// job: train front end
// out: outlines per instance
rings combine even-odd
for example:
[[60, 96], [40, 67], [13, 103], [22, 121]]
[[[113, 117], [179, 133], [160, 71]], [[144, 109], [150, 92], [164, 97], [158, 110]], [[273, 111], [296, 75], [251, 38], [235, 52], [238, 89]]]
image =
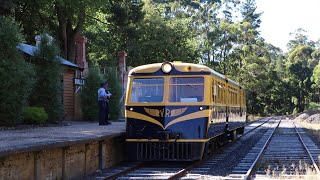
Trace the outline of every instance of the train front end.
[[[207, 138], [209, 111], [209, 102], [206, 104], [206, 96], [205, 87], [206, 82], [205, 73], [198, 68], [184, 63], [180, 64], [168, 63], [168, 65], [164, 64], [154, 64], [137, 67], [130, 72], [127, 89], [126, 106], [125, 112], [126, 122], [126, 140], [128, 147], [129, 160], [137, 161], [151, 161], [155, 160], [162, 161], [191, 161], [201, 159]], [[198, 69], [199, 73], [195, 73]]]

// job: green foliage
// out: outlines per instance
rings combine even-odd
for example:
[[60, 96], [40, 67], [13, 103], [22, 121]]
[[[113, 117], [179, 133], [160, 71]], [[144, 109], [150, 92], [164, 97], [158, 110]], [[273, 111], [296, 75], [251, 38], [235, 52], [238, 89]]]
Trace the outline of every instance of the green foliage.
[[108, 5], [101, 6], [101, 10], [92, 15], [98, 20], [89, 25], [86, 29], [85, 33], [88, 38], [92, 40], [92, 44], [88, 48], [88, 54], [91, 60], [95, 61], [99, 60], [99, 64], [103, 66], [107, 63], [110, 67], [110, 61], [113, 61], [118, 51], [122, 50], [126, 50], [128, 52], [129, 49], [135, 48], [135, 44], [131, 44], [139, 39], [138, 26], [139, 22], [143, 20], [144, 14], [141, 10], [143, 2], [139, 1], [135, 2], [123, 0], [111, 0]]
[[63, 99], [63, 84], [61, 83], [63, 70], [57, 55], [59, 51], [57, 46], [53, 39], [52, 39], [46, 34], [41, 35], [41, 36], [41, 42], [33, 60], [36, 67], [37, 81], [31, 99], [30, 105], [44, 107], [49, 116], [48, 121], [51, 123], [55, 123], [59, 122], [63, 120], [64, 111], [63, 106], [64, 108], [62, 97]]
[[314, 68], [312, 77], [313, 81], [314, 83], [315, 81], [315, 83], [318, 89], [319, 87], [320, 89], [320, 64], [319, 64]]
[[100, 83], [102, 82], [102, 76], [98, 67], [94, 66], [89, 69], [89, 73], [87, 79], [86, 77], [86, 82], [82, 89], [81, 94], [81, 102], [83, 118], [86, 120], [93, 121], [98, 120], [99, 109], [98, 102], [97, 92], [100, 87]]
[[0, 126], [9, 126], [16, 125], [21, 123], [23, 110], [27, 103], [27, 99], [31, 92], [34, 82], [35, 74], [32, 65], [26, 62], [16, 48], [16, 47], [22, 40], [21, 31], [18, 24], [11, 19], [10, 18], [0, 17], [0, 82]]
[[97, 0], [57, 0], [53, 1], [49, 0], [39, 0], [35, 1], [25, 0], [6, 0], [0, 4], [0, 14], [14, 17], [17, 22], [21, 22], [24, 31], [22, 32], [26, 35], [26, 39], [29, 45], [34, 42], [34, 36], [45, 30], [50, 32], [55, 35], [55, 39], [59, 42], [62, 56], [67, 59], [73, 61], [75, 60], [75, 37], [79, 34], [81, 34], [84, 29], [88, 24], [92, 23], [91, 19], [94, 19], [92, 15], [102, 7], [110, 5], [109, 1]]
[[312, 102], [311, 102], [307, 105], [306, 110], [320, 110], [320, 103]]
[[[84, 33], [90, 41], [88, 48], [88, 60], [104, 67], [116, 66], [117, 53], [123, 50], [127, 52], [127, 66], [134, 66], [157, 62], [179, 60], [186, 62], [203, 63], [224, 74], [246, 87], [248, 94], [248, 107], [249, 113], [264, 115], [289, 113], [302, 111], [310, 101], [319, 101], [320, 86], [317, 80], [319, 76], [317, 65], [320, 59], [320, 51], [317, 47], [317, 43], [310, 40], [303, 29], [299, 29], [290, 35], [294, 38], [288, 42], [289, 53], [285, 54], [278, 48], [268, 43], [260, 36], [259, 31], [261, 20], [261, 12], [257, 12], [256, 0], [230, 1], [211, 0], [205, 1], [173, 1], [157, 0], [129, 1], [125, 0], [95, 1], [88, 0], [70, 1], [58, 0], [53, 2], [48, 0], [34, 1], [21, 0], [21, 1], [6, 0], [0, 7], [0, 14], [9, 15], [13, 17], [22, 24], [28, 43], [33, 42], [35, 34], [46, 29], [56, 34], [59, 41], [61, 51], [67, 59], [73, 60], [75, 56], [75, 34]], [[96, 115], [96, 101], [93, 97], [89, 104], [95, 104], [87, 118], [94, 120]], [[92, 94], [96, 95], [97, 88], [92, 85]], [[10, 56], [15, 53], [3, 51], [5, 56]], [[15, 41], [9, 35], [5, 42]], [[96, 82], [95, 86], [101, 81]]]
[[287, 80], [292, 88], [290, 93], [291, 93], [292, 98], [295, 99], [294, 104], [294, 111], [297, 112], [303, 112], [306, 105], [307, 104], [309, 95], [312, 91], [312, 86], [313, 82], [311, 81], [312, 71], [311, 67], [308, 63], [308, 59], [310, 59], [313, 50], [309, 47], [303, 46], [297, 45], [294, 50], [292, 50], [289, 56], [287, 63]]
[[257, 13], [256, 10], [257, 6], [256, 8], [255, 0], [245, 0], [243, 3], [241, 10], [241, 13], [243, 17], [243, 21], [246, 22], [250, 22], [250, 23], [255, 30], [260, 27], [261, 20], [260, 18], [262, 14], [263, 13]]
[[297, 46], [304, 46], [310, 44], [308, 41], [309, 41], [308, 37], [305, 33], [307, 32], [304, 29], [300, 28], [299, 28], [294, 32], [289, 34], [295, 38], [291, 40], [287, 43], [287, 47], [292, 50], [295, 50]]
[[24, 123], [29, 124], [41, 124], [46, 123], [46, 122], [48, 119], [48, 115], [43, 107], [28, 107], [24, 110], [23, 115], [24, 119]]
[[121, 115], [121, 111], [123, 104], [120, 104], [120, 100], [123, 94], [123, 92], [121, 89], [121, 87], [118, 73], [117, 72], [115, 69], [110, 69], [106, 75], [105, 76], [106, 80], [107, 78], [108, 85], [108, 89], [112, 95], [110, 99], [109, 106], [110, 106], [109, 113], [109, 119], [113, 120], [117, 120], [120, 116]]
[[[191, 25], [191, 20], [182, 19], [184, 20], [169, 19], [162, 17], [160, 12], [153, 10], [157, 7], [149, 2], [141, 2], [125, 1], [121, 1], [112, 1], [111, 6], [107, 6], [102, 12], [96, 14], [97, 19], [101, 19], [100, 23], [88, 27], [86, 34], [92, 40], [92, 44], [88, 49], [88, 53], [91, 60], [99, 60], [99, 64], [103, 66], [107, 65], [110, 66], [116, 57], [115, 56], [119, 51], [124, 50], [130, 55], [127, 58], [127, 66], [135, 66], [167, 60], [182, 60], [185, 62], [196, 62], [199, 58], [198, 49], [198, 45], [194, 40], [196, 35]], [[109, 21], [107, 23], [103, 23], [105, 18]]]
[[0, 33], [0, 42], [1, 40], [0, 47], [1, 52], [0, 55], [0, 60], [4, 60], [19, 61], [21, 60], [21, 57], [16, 48], [17, 45], [22, 42], [23, 38], [21, 31], [22, 31], [18, 24], [11, 18], [1, 17], [0, 15], [0, 28], [1, 26]]

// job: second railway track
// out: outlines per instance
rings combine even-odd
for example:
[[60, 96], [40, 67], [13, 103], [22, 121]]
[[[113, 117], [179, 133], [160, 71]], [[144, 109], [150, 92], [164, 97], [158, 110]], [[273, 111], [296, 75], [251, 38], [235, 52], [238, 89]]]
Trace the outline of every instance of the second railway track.
[[292, 179], [304, 178], [319, 179], [319, 170], [317, 164], [317, 157], [320, 151], [319, 149], [305, 133], [302, 128], [296, 127], [292, 120], [287, 119], [283, 119], [273, 131], [265, 134], [265, 138], [262, 138], [240, 163], [234, 168], [233, 173], [228, 177], [231, 179], [257, 179], [280, 178], [294, 178]]

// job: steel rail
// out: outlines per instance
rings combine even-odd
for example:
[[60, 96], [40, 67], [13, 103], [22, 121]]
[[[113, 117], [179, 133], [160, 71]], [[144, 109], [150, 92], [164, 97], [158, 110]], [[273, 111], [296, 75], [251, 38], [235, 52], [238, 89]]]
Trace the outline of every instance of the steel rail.
[[[199, 166], [205, 162], [206, 162], [208, 158], [204, 159], [203, 159], [199, 161], [197, 161], [193, 163], [184, 169], [183, 169], [177, 173], [169, 177], [168, 180], [174, 180], [182, 177], [186, 175], [188, 172], [189, 171], [194, 168]], [[268, 122], [275, 117], [270, 117], [272, 118], [269, 118], [265, 121], [253, 128], [248, 131], [240, 136], [239, 138], [240, 138], [248, 134], [254, 130], [260, 127], [264, 124]]]
[[113, 174], [102, 179], [105, 180], [113, 180], [119, 178], [121, 176], [127, 175], [127, 174], [140, 168], [144, 166], [145, 164], [142, 162], [141, 162], [136, 165], [120, 172]]
[[292, 122], [297, 133], [301, 142], [302, 143], [304, 148], [307, 152], [310, 158], [315, 169], [317, 173], [317, 176], [320, 177], [320, 171], [318, 166], [314, 160], [311, 153], [307, 147], [304, 141], [303, 140], [301, 135], [300, 134], [300, 133], [297, 128], [294, 122]]
[[245, 133], [239, 136], [239, 138], [240, 138], [245, 135], [254, 130], [258, 128], [264, 124], [268, 122], [272, 119], [274, 119], [274, 117], [272, 117], [268, 119], [262, 123], [255, 127], [251, 129]]
[[278, 127], [280, 123], [282, 118], [281, 118], [278, 123], [276, 127], [275, 127], [265, 143], [260, 151], [258, 155], [247, 172], [244, 176], [243, 175], [244, 180], [247, 180], [250, 176], [254, 167], [258, 161], [265, 150], [271, 139], [274, 133]]
[[[203, 159], [198, 161], [196, 161], [185, 168], [176, 173], [168, 178], [170, 180], [172, 180], [180, 178], [184, 176], [192, 169], [199, 166], [205, 162], [208, 158]], [[114, 174], [108, 176], [102, 179], [105, 180], [113, 180], [126, 175], [140, 168], [145, 166], [145, 163], [141, 162], [136, 165], [127, 169]], [[272, 118], [269, 118], [260, 124], [246, 132], [237, 138], [237, 139], [242, 137], [248, 134], [254, 130], [260, 127], [264, 124], [268, 122], [275, 117], [270, 117]]]
[[169, 177], [168, 180], [174, 180], [182, 177], [186, 174], [189, 172], [187, 171], [189, 171], [195, 167], [196, 167], [203, 163], [206, 159], [202, 159], [204, 160], [197, 161], [193, 163], [185, 168], [181, 170], [175, 174]]

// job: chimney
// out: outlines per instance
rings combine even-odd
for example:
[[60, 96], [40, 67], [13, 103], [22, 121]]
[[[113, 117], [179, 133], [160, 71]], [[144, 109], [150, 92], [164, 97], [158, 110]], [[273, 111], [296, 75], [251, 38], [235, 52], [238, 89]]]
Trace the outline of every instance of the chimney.
[[86, 60], [86, 51], [85, 46], [88, 41], [86, 37], [80, 34], [78, 34], [75, 39], [76, 47], [76, 54], [75, 61], [78, 66], [84, 69], [83, 71], [83, 75], [86, 77], [88, 73], [88, 62]]
[[36, 47], [40, 47], [39, 46], [41, 42], [42, 37], [45, 36], [48, 38], [48, 44], [52, 42], [53, 38], [49, 35], [46, 33], [41, 35], [36, 35], [35, 38], [36, 43]]

